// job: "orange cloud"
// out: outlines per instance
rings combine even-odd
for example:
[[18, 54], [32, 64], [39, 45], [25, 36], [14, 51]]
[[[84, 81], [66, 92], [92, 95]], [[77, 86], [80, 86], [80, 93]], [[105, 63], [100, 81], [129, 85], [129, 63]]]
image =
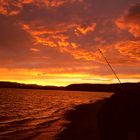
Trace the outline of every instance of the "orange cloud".
[[47, 0], [45, 1], [45, 0], [41, 2], [46, 5], [48, 7], [58, 7], [68, 2], [70, 1], [68, 0], [60, 0], [62, 1], [58, 0], [53, 0], [51, 1]]
[[31, 48], [29, 49], [33, 52], [39, 52], [40, 50], [36, 48]]
[[95, 30], [96, 24], [97, 23], [92, 23], [92, 24], [88, 26], [86, 25], [82, 25], [81, 27], [81, 25], [77, 27], [76, 27], [75, 31], [76, 35], [78, 35], [79, 37], [80, 34], [85, 35], [89, 32], [91, 32]]
[[18, 15], [22, 9], [24, 4], [29, 4], [34, 2], [34, 0], [21, 0], [23, 1], [17, 0], [1, 0], [0, 3], [0, 13], [5, 15], [12, 16]]
[[116, 44], [115, 47], [119, 52], [120, 54], [124, 56], [129, 60], [132, 62], [136, 61], [134, 62], [140, 62], [140, 41], [127, 41], [125, 42], [121, 42]]
[[136, 4], [131, 6], [125, 13], [121, 18], [116, 21], [116, 24], [120, 29], [127, 30], [131, 33], [136, 37], [140, 37], [140, 3], [138, 3]]
[[67, 3], [82, 2], [84, 1], [82, 0], [70, 0], [72, 1], [66, 0], [50, 0], [52, 1], [48, 0], [21, 0], [23, 1], [19, 0], [14, 0], [16, 1], [10, 0], [1, 0], [0, 3], [0, 13], [6, 15], [10, 16], [14, 16], [19, 14], [23, 8], [23, 6], [27, 4], [31, 4], [32, 2], [32, 4], [37, 6], [40, 7], [45, 7], [43, 6], [50, 7], [58, 7], [63, 5]]
[[20, 2], [19, 4], [17, 1], [11, 1], [13, 0], [9, 1], [1, 0], [0, 3], [0, 13], [6, 15], [11, 15], [9, 16], [17, 15], [19, 12], [21, 8]]
[[[48, 35], [61, 34], [66, 32], [67, 31], [72, 29], [76, 27], [78, 25], [75, 23], [61, 23], [56, 26], [53, 26], [53, 27], [50, 25], [51, 26], [47, 25], [45, 27], [45, 23], [40, 23], [42, 22], [38, 20], [38, 21], [35, 22], [35, 21], [27, 23], [26, 24], [21, 22], [20, 24], [22, 28], [28, 32], [32, 35], [41, 36], [41, 35], [43, 36]], [[41, 25], [42, 24], [44, 25]]]
[[37, 45], [37, 43], [45, 45], [52, 47], [63, 46], [68, 46], [68, 43], [64, 40], [68, 40], [66, 39], [70, 38], [62, 33], [66, 32], [68, 30], [73, 28], [74, 26], [75, 28], [75, 24], [63, 24], [59, 25], [56, 27], [52, 29], [49, 29], [49, 27], [46, 27], [44, 26], [40, 28], [41, 27], [33, 24], [35, 23], [29, 24], [31, 25], [21, 23], [21, 25], [23, 29], [24, 30], [28, 32], [34, 39], [36, 43]]
[[39, 1], [33, 0], [33, 3], [40, 7], [46, 6], [47, 7], [59, 7], [67, 3], [81, 2], [83, 2], [83, 0], [41, 0]]
[[95, 61], [96, 59], [96, 53], [94, 52], [89, 52], [83, 49], [65, 49], [65, 52], [67, 52], [71, 54], [75, 59], [82, 59], [90, 61]]
[[[96, 54], [95, 52], [91, 52], [87, 51], [84, 49], [80, 48], [80, 45], [75, 42], [69, 41], [69, 36], [67, 36], [61, 33], [61, 29], [57, 31], [52, 29], [52, 30], [46, 28], [40, 29], [30, 26], [26, 24], [21, 24], [24, 30], [25, 30], [30, 33], [33, 38], [34, 38], [35, 44], [40, 44], [45, 46], [48, 47], [58, 48], [61, 52], [69, 53], [70, 54], [76, 59], [83, 59], [92, 61], [95, 60], [96, 56]], [[93, 31], [96, 25], [94, 22], [92, 25], [82, 30], [82, 28], [81, 27], [81, 32], [82, 34], [86, 34], [88, 32]], [[76, 24], [72, 24], [68, 25], [66, 24], [65, 28], [62, 29], [66, 31], [70, 29], [74, 30], [73, 29], [75, 28]]]
[[[89, 32], [95, 31], [94, 30], [96, 26], [96, 23], [92, 23], [88, 25], [83, 24], [81, 27], [78, 23], [79, 21], [78, 19], [75, 23], [72, 18], [71, 20], [70, 18], [70, 22], [66, 23], [68, 22], [61, 21], [60, 23], [54, 23], [54, 25], [49, 24], [45, 25], [47, 21], [43, 21], [43, 20], [38, 19], [32, 21], [24, 22], [24, 20], [20, 21], [20, 24], [23, 30], [24, 30], [30, 34], [34, 40], [34, 45], [43, 45], [47, 47], [57, 48], [58, 49], [62, 52], [68, 53], [72, 55], [74, 58], [79, 59], [93, 60], [95, 57], [93, 52], [90, 52], [85, 49], [82, 48], [80, 44], [72, 40], [70, 40], [71, 36], [75, 36], [74, 30], [76, 32], [78, 33], [76, 34], [81, 34], [85, 35]], [[11, 7], [14, 5], [18, 15], [23, 6], [24, 5], [29, 4], [31, 3], [39, 7], [41, 6], [56, 7], [60, 6], [65, 3], [84, 2], [81, 0], [74, 0], [70, 1], [66, 0], [59, 1], [57, 0], [49, 1], [45, 1], [23, 0], [22, 2], [18, 1], [17, 1], [11, 5], [9, 1], [4, 4], [6, 5], [2, 6], [4, 11], [5, 10], [7, 9], [4, 7], [10, 7], [9, 10], [11, 11], [6, 11], [8, 12], [3, 14], [11, 15], [11, 12], [15, 11]], [[32, 47], [30, 50], [33, 52], [37, 52], [37, 50]], [[73, 35], [69, 35], [70, 30], [71, 31], [73, 31]]]
[[[121, 66], [128, 65], [126, 66], [137, 65], [138, 67], [140, 60], [140, 41], [119, 41], [121, 42], [117, 42], [113, 44], [107, 46], [103, 46], [101, 49], [104, 54], [107, 58], [110, 63], [114, 65], [123, 65]], [[101, 59], [103, 60], [102, 56], [100, 54], [100, 56], [98, 60], [101, 61]]]

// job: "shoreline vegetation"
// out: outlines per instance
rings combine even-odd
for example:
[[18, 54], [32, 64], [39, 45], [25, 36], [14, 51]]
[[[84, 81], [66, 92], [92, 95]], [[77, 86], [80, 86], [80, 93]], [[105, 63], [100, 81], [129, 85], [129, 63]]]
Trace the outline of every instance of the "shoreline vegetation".
[[140, 82], [138, 83], [130, 83], [114, 84], [87, 84], [89, 83], [81, 84], [72, 84], [64, 87], [64, 86], [59, 87], [57, 86], [44, 86], [33, 84], [25, 84], [14, 82], [8, 82], [0, 81], [0, 88], [11, 88], [28, 89], [34, 89], [51, 90], [59, 90], [76, 91], [89, 91], [93, 92], [91, 91], [100, 92], [117, 92], [123, 89], [125, 89], [130, 90], [128, 89], [140, 90]]

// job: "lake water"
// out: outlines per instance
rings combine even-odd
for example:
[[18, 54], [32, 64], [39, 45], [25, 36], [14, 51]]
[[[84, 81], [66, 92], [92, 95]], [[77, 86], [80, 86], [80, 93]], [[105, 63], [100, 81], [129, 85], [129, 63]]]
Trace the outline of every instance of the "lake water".
[[21, 89], [6, 89], [2, 88], [1, 90], [0, 88], [0, 140], [30, 140], [28, 139], [37, 140], [43, 139], [46, 140], [53, 140], [55, 139], [55, 135], [60, 132], [63, 128], [63, 126], [66, 122], [64, 119], [63, 115], [66, 111], [74, 108], [74, 106], [81, 104], [93, 102], [103, 98], [108, 97], [112, 94], [108, 93], [88, 92], [70, 91], [63, 91], [47, 90], [43, 90]]

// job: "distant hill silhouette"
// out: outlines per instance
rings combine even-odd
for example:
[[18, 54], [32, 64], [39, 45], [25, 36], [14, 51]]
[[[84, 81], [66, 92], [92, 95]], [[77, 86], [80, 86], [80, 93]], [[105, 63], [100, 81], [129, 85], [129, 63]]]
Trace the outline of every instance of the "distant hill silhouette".
[[[140, 91], [139, 84], [133, 86], [130, 83], [129, 87], [131, 85], [131, 88], [124, 88], [119, 91], [115, 92], [116, 93], [112, 95], [102, 107], [98, 114], [98, 119], [100, 132], [101, 140], [140, 140]], [[128, 84], [125, 85], [128, 86]]]
[[72, 84], [65, 87], [49, 86], [44, 86], [33, 84], [23, 84], [15, 82], [6, 82], [0, 81], [0, 88], [14, 88], [31, 89], [35, 89], [52, 90], [65, 90], [82, 91], [88, 91], [105, 92], [114, 92], [122, 90], [127, 90], [125, 89], [129, 90], [133, 89], [134, 90], [140, 90], [140, 83], [130, 83], [114, 84]]
[[107, 92], [114, 92], [122, 90], [132, 90], [132, 89], [134, 90], [138, 90], [139, 89], [140, 91], [140, 83], [123, 83], [121, 84], [72, 84], [66, 87], [67, 90], [71, 90], [82, 91], [92, 91]]
[[52, 90], [56, 90], [61, 89], [64, 87], [50, 86], [44, 86], [33, 84], [26, 84], [14, 82], [6, 82], [0, 81], [0, 88], [15, 88], [30, 89], [41, 89]]

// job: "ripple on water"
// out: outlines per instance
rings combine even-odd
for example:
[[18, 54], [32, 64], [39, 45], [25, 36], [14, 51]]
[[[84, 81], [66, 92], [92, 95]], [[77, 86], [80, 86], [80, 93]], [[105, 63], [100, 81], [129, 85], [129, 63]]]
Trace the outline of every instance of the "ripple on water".
[[[35, 90], [13, 89], [0, 89], [0, 140], [26, 140], [35, 136], [36, 136], [45, 131], [48, 135], [52, 134], [52, 131], [55, 135], [57, 133], [58, 129], [56, 125], [54, 125], [55, 123], [60, 121], [61, 119], [63, 122], [62, 116], [66, 110], [70, 109], [71, 108], [76, 105], [78, 105], [82, 103], [86, 103], [92, 101], [103, 98], [104, 97], [110, 96], [110, 93], [98, 94], [89, 92], [65, 91], [57, 91]], [[58, 126], [62, 127], [62, 122]]]

